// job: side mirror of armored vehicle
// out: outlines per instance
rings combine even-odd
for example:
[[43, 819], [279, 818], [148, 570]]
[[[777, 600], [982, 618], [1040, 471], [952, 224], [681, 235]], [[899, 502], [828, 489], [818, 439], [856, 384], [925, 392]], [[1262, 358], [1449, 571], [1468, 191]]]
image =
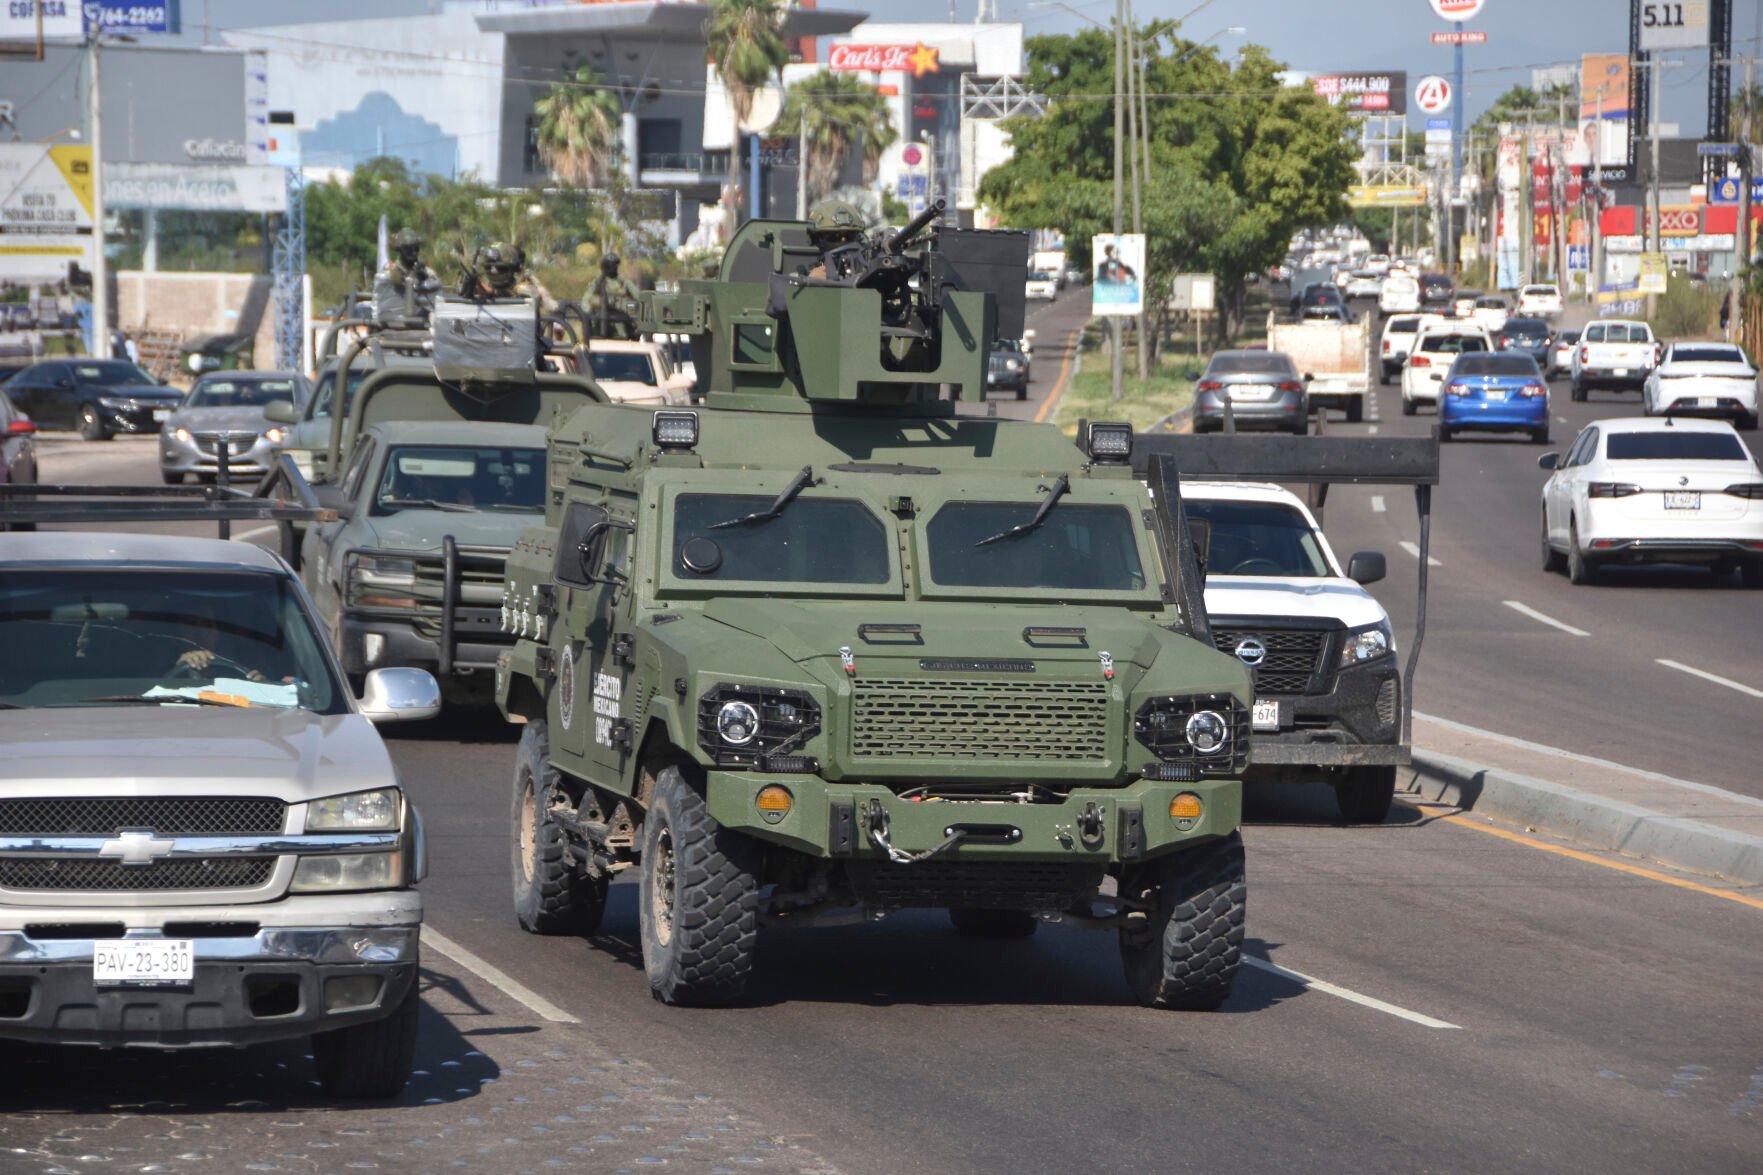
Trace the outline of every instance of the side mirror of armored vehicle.
[[265, 405], [263, 411], [265, 418], [272, 422], [276, 423], [292, 425], [300, 423], [300, 413], [295, 404], [287, 400], [274, 400]]
[[1368, 585], [1384, 579], [1387, 574], [1387, 563], [1383, 553], [1374, 551], [1361, 551], [1353, 554], [1350, 558], [1348, 568], [1348, 578], [1361, 585]]
[[1546, 471], [1553, 471], [1558, 467], [1560, 460], [1560, 453], [1550, 452], [1540, 455], [1537, 463], [1539, 468]]
[[371, 670], [367, 675], [360, 704], [360, 712], [373, 723], [432, 718], [441, 711], [440, 686], [427, 670], [412, 668], [382, 668]]

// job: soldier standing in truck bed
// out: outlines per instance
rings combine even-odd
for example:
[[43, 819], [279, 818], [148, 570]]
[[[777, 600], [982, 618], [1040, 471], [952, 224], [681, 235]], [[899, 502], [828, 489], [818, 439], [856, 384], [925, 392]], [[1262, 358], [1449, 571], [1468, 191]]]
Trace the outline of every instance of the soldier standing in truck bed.
[[477, 299], [502, 298], [529, 298], [537, 300], [541, 309], [548, 312], [555, 308], [556, 301], [535, 275], [526, 270], [524, 249], [517, 245], [498, 241], [477, 250], [460, 289], [461, 296]]
[[421, 235], [408, 227], [399, 231], [392, 241], [397, 259], [376, 277], [374, 288], [375, 317], [383, 323], [419, 322], [427, 320], [432, 309], [434, 297], [441, 287], [441, 281], [420, 258], [420, 251], [424, 243]]

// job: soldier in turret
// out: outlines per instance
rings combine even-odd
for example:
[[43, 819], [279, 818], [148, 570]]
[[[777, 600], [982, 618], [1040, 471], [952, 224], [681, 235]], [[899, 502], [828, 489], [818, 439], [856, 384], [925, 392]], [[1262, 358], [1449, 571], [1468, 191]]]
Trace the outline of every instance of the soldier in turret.
[[460, 290], [461, 296], [477, 299], [504, 298], [536, 298], [542, 310], [549, 311], [555, 307], [556, 301], [535, 275], [526, 270], [526, 258], [522, 247], [506, 242], [498, 241], [476, 250], [471, 267], [467, 271]]
[[419, 257], [424, 240], [416, 231], [405, 227], [392, 239], [397, 259], [375, 278], [374, 301], [376, 318], [383, 323], [420, 322], [427, 320], [432, 309], [434, 297], [441, 287], [440, 280]]
[[828, 267], [828, 257], [833, 251], [864, 240], [867, 229], [863, 216], [856, 207], [846, 201], [829, 198], [820, 201], [809, 211], [809, 240], [820, 252], [820, 261], [805, 274], [811, 278], [844, 277], [845, 273], [830, 273]]
[[600, 337], [635, 337], [635, 316], [639, 292], [635, 284], [619, 275], [620, 257], [613, 252], [601, 257], [599, 274], [582, 297], [581, 307], [593, 327], [592, 333]]

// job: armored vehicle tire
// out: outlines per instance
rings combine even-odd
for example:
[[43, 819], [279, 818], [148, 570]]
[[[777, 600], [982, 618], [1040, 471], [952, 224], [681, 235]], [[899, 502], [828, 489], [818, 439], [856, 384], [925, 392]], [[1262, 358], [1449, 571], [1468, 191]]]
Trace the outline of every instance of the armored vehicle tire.
[[394, 1097], [402, 1091], [411, 1073], [417, 1041], [421, 1001], [414, 983], [404, 1000], [391, 1015], [375, 1021], [315, 1034], [312, 1038], [313, 1058], [322, 1090], [331, 1097], [358, 1099], [382, 1099]]
[[1121, 952], [1127, 983], [1142, 1006], [1179, 1010], [1213, 1010], [1229, 996], [1240, 962], [1246, 910], [1245, 860], [1240, 831], [1228, 836], [1195, 849], [1168, 856], [1136, 869], [1122, 879], [1120, 892], [1134, 906], [1121, 930]]
[[1026, 911], [989, 908], [955, 907], [948, 910], [952, 925], [962, 936], [997, 939], [1020, 939], [1032, 936], [1038, 927], [1038, 919]]
[[1395, 765], [1374, 765], [1348, 769], [1346, 780], [1335, 785], [1335, 797], [1342, 819], [1351, 824], [1380, 824], [1386, 818], [1393, 799], [1396, 779]]
[[689, 768], [668, 767], [659, 774], [641, 829], [639, 916], [644, 964], [655, 998], [670, 1005], [711, 1006], [733, 1003], [745, 993], [756, 948], [760, 853], [758, 843], [719, 826], [710, 815], [701, 789]]
[[570, 855], [567, 837], [543, 801], [555, 779], [555, 769], [548, 765], [548, 724], [538, 721], [528, 723], [519, 742], [513, 783], [511, 820], [513, 832], [511, 844], [514, 907], [520, 924], [528, 932], [547, 935], [593, 934], [602, 921], [609, 878], [585, 876]]

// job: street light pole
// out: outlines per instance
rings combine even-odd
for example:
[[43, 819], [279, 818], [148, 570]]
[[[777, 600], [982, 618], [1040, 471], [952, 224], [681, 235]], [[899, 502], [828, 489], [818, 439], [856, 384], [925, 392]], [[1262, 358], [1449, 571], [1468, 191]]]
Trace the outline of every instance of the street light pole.
[[[1113, 178], [1113, 232], [1118, 236], [1124, 229], [1123, 151], [1124, 143], [1124, 53], [1126, 0], [1117, 0], [1114, 27]], [[1111, 364], [1111, 400], [1120, 401], [1123, 396], [1124, 368], [1121, 315], [1110, 315], [1112, 345]]]
[[[1660, 118], [1659, 107], [1661, 90], [1660, 77], [1664, 63], [1663, 58], [1650, 54], [1647, 64], [1650, 72], [1649, 81], [1651, 92], [1649, 116], [1650, 168], [1648, 195], [1650, 218], [1647, 233], [1648, 253], [1656, 259], [1660, 253]], [[1646, 315], [1650, 322], [1654, 317], [1657, 304], [1657, 293], [1649, 292], [1646, 299]]]
[[98, 29], [95, 25], [88, 38], [88, 52], [90, 83], [89, 104], [93, 219], [92, 300], [92, 354], [99, 359], [112, 358], [109, 318], [108, 273], [105, 246], [105, 214], [102, 155], [103, 151], [101, 110], [100, 41]]

